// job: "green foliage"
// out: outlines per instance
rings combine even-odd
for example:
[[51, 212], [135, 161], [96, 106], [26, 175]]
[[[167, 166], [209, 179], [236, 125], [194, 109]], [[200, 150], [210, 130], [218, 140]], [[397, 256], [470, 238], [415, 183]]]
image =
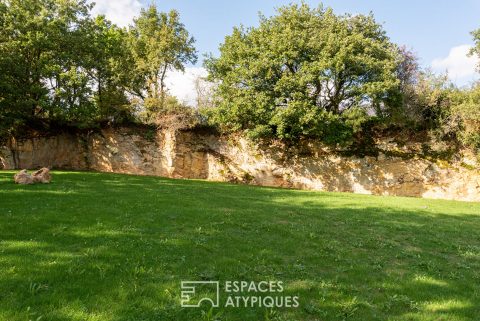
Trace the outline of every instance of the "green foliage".
[[167, 95], [165, 98], [145, 98], [143, 105], [145, 107], [139, 115], [139, 119], [144, 123], [157, 125], [161, 127], [173, 129], [180, 129], [192, 127], [199, 123], [199, 117], [196, 111], [189, 106], [181, 102], [174, 96]]
[[129, 51], [125, 49], [127, 42], [127, 34], [125, 30], [119, 28], [103, 17], [105, 16], [99, 16], [94, 19], [89, 21], [87, 28], [87, 35], [90, 46], [85, 46], [90, 49], [86, 57], [87, 67], [87, 72], [94, 82], [96, 89], [94, 99], [97, 110], [98, 118], [103, 119], [112, 118], [116, 120], [128, 118], [131, 112], [126, 94], [131, 86], [131, 82], [130, 78], [133, 71], [133, 59]]
[[462, 144], [477, 150], [480, 154], [480, 84], [477, 85], [468, 90], [455, 92], [456, 94], [453, 99], [451, 110], [450, 122], [447, 124], [450, 126], [449, 130], [453, 130], [457, 133], [457, 137]]
[[474, 85], [470, 88], [460, 89], [454, 86], [448, 79], [448, 74], [438, 75], [428, 70], [422, 71], [418, 66], [417, 58], [410, 52], [402, 48], [400, 52], [402, 62], [399, 66], [398, 76], [401, 81], [400, 92], [401, 103], [394, 108], [390, 109], [391, 113], [387, 123], [391, 123], [415, 130], [427, 130], [440, 140], [447, 140], [452, 143], [459, 143], [464, 146], [476, 149], [480, 148], [480, 127], [478, 123], [480, 110], [480, 84]]
[[[144, 109], [144, 105], [132, 104], [131, 95], [143, 98], [146, 90], [146, 97], [166, 99], [164, 77], [167, 70], [183, 69], [186, 62], [194, 62], [196, 58], [193, 40], [180, 22], [178, 12], [160, 13], [153, 6], [143, 11], [129, 32], [114, 25], [103, 16], [92, 18], [89, 13], [92, 5], [83, 0], [10, 0], [0, 2], [0, 134], [7, 135], [23, 124], [38, 120], [69, 124], [81, 127], [90, 126], [99, 121], [120, 122], [132, 120], [135, 113], [134, 106]], [[161, 88], [155, 91], [150, 90], [153, 82]]]
[[134, 89], [135, 94], [143, 99], [154, 99], [160, 104], [154, 104], [148, 103], [144, 106], [151, 112], [158, 113], [158, 108], [163, 108], [163, 105], [167, 103], [167, 93], [165, 81], [166, 73], [170, 70], [179, 70], [183, 71], [186, 63], [195, 63], [197, 58], [196, 51], [193, 45], [195, 41], [188, 32], [180, 21], [178, 12], [172, 9], [169, 13], [159, 12], [155, 6], [151, 5], [146, 9], [142, 9], [139, 17], [134, 20], [134, 24], [129, 33], [129, 42], [134, 60], [134, 71], [133, 75], [135, 84]]
[[377, 116], [381, 117], [385, 123], [400, 124], [407, 124], [411, 123], [415, 124], [421, 122], [417, 104], [415, 103], [416, 91], [416, 87], [421, 77], [421, 68], [420, 70], [418, 59], [414, 53], [403, 46], [398, 48], [396, 75], [399, 81], [398, 88], [390, 92], [387, 103], [382, 106], [377, 106], [376, 112]]
[[2, 116], [24, 121], [41, 118], [85, 125], [108, 113], [107, 109], [125, 103], [126, 99], [122, 94], [122, 90], [125, 86], [122, 81], [124, 66], [122, 50], [124, 39], [123, 31], [113, 25], [103, 17], [92, 19], [89, 15], [90, 6], [84, 0], [68, 1], [42, 0], [12, 0], [2, 6], [2, 13], [0, 33], [2, 41], [0, 64], [2, 68], [2, 96], [0, 100]]
[[[474, 42], [475, 42], [475, 46], [471, 49], [470, 54], [471, 55], [478, 55], [476, 56], [480, 58], [480, 28], [475, 30], [470, 34], [472, 34]], [[477, 66], [477, 67], [480, 72], [480, 61]]]
[[449, 116], [452, 96], [456, 90], [452, 83], [448, 79], [447, 75], [436, 75], [430, 72], [421, 72], [417, 82], [413, 88], [411, 94], [408, 107], [410, 112], [407, 115], [416, 126], [421, 128], [432, 129], [440, 128], [447, 120]]
[[[348, 146], [367, 133], [363, 128], [374, 121], [380, 125], [435, 132], [441, 139], [457, 139], [462, 145], [478, 148], [479, 140], [476, 113], [478, 106], [478, 86], [463, 90], [454, 87], [445, 75], [435, 75], [419, 68], [418, 60], [412, 52], [391, 42], [372, 15], [337, 15], [329, 8], [311, 8], [305, 4], [284, 6], [271, 18], [260, 16], [259, 27], [236, 27], [220, 47], [220, 57], [208, 57], [204, 63], [209, 72], [209, 82], [199, 78], [196, 83], [198, 110], [193, 110], [170, 95], [164, 79], [168, 71], [184, 69], [186, 64], [196, 62], [197, 56], [193, 38], [181, 22], [178, 11], [160, 12], [152, 5], [142, 11], [129, 29], [117, 27], [103, 16], [91, 17], [92, 4], [86, 0], [0, 0], [0, 137], [7, 137], [19, 127], [50, 122], [85, 127], [93, 126], [97, 123], [118, 123], [136, 120], [165, 126], [183, 128], [207, 121], [227, 131], [245, 131], [251, 138], [272, 137], [294, 142], [304, 137], [319, 139], [329, 144]], [[470, 54], [480, 56], [480, 29], [472, 32], [475, 44]]]
[[[480, 83], [477, 83], [472, 89], [466, 92], [462, 100], [457, 105], [453, 107], [454, 112], [462, 119], [462, 130], [460, 137], [463, 143], [469, 146], [475, 147], [480, 154]], [[472, 32], [472, 35], [476, 46], [471, 51], [471, 55], [476, 54], [480, 59], [480, 28]], [[480, 62], [477, 67], [480, 72]]]
[[305, 4], [281, 7], [273, 18], [260, 17], [259, 28], [235, 28], [232, 34], [226, 37], [220, 48], [220, 57], [207, 59], [205, 65], [210, 73], [210, 79], [219, 82], [216, 92], [221, 99], [218, 105], [212, 113], [212, 121], [232, 130], [245, 129], [260, 135], [270, 135], [286, 139], [297, 139], [302, 136], [323, 137], [324, 127], [348, 126], [342, 115], [351, 109], [370, 109], [386, 102], [390, 92], [394, 91], [399, 85], [396, 76], [397, 48], [389, 41], [380, 25], [376, 23], [372, 16], [352, 15], [339, 16], [334, 14], [331, 9], [312, 9]]
[[[83, 24], [88, 7], [84, 1], [22, 0], [13, 0], [6, 2], [2, 1], [1, 9], [0, 30], [0, 62], [1, 70], [0, 113], [11, 125], [13, 120], [23, 123], [26, 119], [51, 113], [61, 102], [70, 107], [83, 100], [77, 100], [86, 89], [84, 78], [78, 75], [76, 71], [77, 66], [71, 63], [77, 53], [78, 45], [74, 45], [82, 36], [74, 26]], [[63, 94], [75, 91], [76, 95], [65, 99]]]

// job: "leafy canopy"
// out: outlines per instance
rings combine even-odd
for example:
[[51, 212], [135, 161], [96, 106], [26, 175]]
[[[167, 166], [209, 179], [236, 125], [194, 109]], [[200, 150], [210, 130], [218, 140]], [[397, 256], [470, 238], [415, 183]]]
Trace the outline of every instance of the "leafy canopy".
[[166, 89], [164, 81], [166, 70], [184, 70], [184, 63], [196, 61], [194, 40], [180, 22], [178, 13], [174, 11], [167, 13], [158, 12], [154, 5], [143, 11], [129, 31], [118, 27], [102, 16], [92, 17], [90, 12], [93, 5], [84, 0], [0, 0], [0, 135], [7, 135], [20, 126], [35, 123], [64, 123], [77, 126], [91, 126], [101, 121], [120, 121], [132, 118], [135, 112], [133, 106], [143, 109], [155, 104], [143, 100], [135, 105], [133, 97], [165, 98]]
[[214, 121], [234, 130], [245, 129], [257, 136], [271, 135], [282, 138], [295, 139], [304, 136], [324, 137], [328, 131], [338, 132], [338, 127], [350, 127], [346, 121], [353, 114], [356, 119], [365, 117], [368, 109], [379, 108], [387, 102], [390, 93], [398, 89], [399, 82], [396, 76], [397, 58], [397, 48], [389, 40], [382, 28], [371, 15], [335, 15], [331, 9], [321, 7], [314, 9], [305, 4], [295, 4], [279, 8], [276, 16], [269, 18], [261, 16], [259, 26], [254, 28], [237, 27], [220, 47], [220, 57], [207, 59], [205, 64], [210, 74], [210, 79], [218, 83], [216, 94], [221, 98], [217, 108], [212, 111]]
[[130, 44], [135, 65], [135, 75], [137, 84], [141, 84], [136, 89], [136, 94], [146, 101], [147, 109], [154, 113], [164, 108], [167, 100], [167, 96], [165, 80], [167, 71], [174, 70], [179, 70], [184, 71], [185, 64], [190, 63], [195, 63], [197, 59], [196, 50], [194, 46], [195, 39], [189, 33], [180, 21], [178, 12], [172, 9], [169, 13], [159, 12], [155, 6], [151, 5], [146, 9], [142, 9], [139, 17], [134, 20], [134, 24], [130, 29]]
[[[475, 41], [475, 46], [471, 49], [470, 54], [473, 55], [478, 55], [476, 56], [480, 59], [480, 28], [478, 29], [477, 29], [472, 32], [471, 33], [473, 37], [474, 43]], [[480, 70], [480, 60], [479, 62], [477, 66], [478, 70], [479, 72]]]

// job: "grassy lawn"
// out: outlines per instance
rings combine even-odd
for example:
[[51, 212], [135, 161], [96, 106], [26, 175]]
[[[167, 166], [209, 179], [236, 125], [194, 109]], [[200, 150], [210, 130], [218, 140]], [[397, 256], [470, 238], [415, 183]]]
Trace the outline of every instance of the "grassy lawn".
[[[236, 320], [240, 321], [261, 320], [480, 320], [480, 204], [395, 197], [380, 197], [339, 193], [327, 193], [246, 186], [190, 180], [179, 180], [111, 174], [68, 172], [54, 172], [54, 182], [48, 185], [21, 186], [12, 184], [13, 171], [0, 171], [0, 321], [47, 320]], [[207, 305], [197, 308], [182, 308], [180, 304], [180, 284], [181, 280], [246, 280], [250, 281], [279, 280], [284, 282], [284, 295], [299, 295], [299, 308], [217, 308], [208, 313]]]

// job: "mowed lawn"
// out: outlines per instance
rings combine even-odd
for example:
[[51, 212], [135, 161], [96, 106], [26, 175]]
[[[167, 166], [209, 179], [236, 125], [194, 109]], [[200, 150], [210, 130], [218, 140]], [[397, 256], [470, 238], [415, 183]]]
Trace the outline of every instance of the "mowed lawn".
[[[112, 174], [72, 172], [53, 172], [54, 181], [48, 185], [20, 186], [12, 183], [13, 171], [0, 171], [0, 320], [11, 321], [43, 320], [114, 321], [133, 320], [322, 320], [480, 320], [480, 204], [463, 202], [276, 189], [192, 180], [180, 180]], [[197, 308], [181, 308], [180, 285], [181, 280], [246, 280], [250, 281], [277, 280], [284, 282], [284, 295], [298, 295], [300, 306], [296, 308], [217, 308], [209, 312], [207, 305]]]

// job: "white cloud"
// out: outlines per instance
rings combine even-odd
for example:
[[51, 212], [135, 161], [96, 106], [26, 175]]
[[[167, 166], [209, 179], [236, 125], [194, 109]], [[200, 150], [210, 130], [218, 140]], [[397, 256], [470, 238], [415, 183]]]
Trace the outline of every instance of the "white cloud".
[[177, 71], [172, 71], [167, 74], [166, 83], [170, 93], [175, 96], [181, 101], [193, 106], [196, 104], [197, 95], [195, 87], [195, 80], [199, 77], [204, 77], [208, 74], [204, 67], [186, 67], [185, 72]]
[[462, 45], [451, 48], [449, 53], [447, 57], [434, 59], [431, 64], [433, 70], [439, 72], [443, 72], [447, 71], [450, 79], [455, 82], [459, 85], [463, 85], [476, 78], [476, 67], [478, 63], [478, 58], [474, 56], [470, 57], [467, 55], [472, 46], [467, 44], [466, 45]]
[[87, 2], [91, 3], [95, 2], [95, 6], [92, 11], [93, 15], [103, 14], [110, 20], [114, 23], [122, 27], [126, 27], [133, 22], [133, 18], [138, 15], [142, 6], [139, 0], [90, 0]]

